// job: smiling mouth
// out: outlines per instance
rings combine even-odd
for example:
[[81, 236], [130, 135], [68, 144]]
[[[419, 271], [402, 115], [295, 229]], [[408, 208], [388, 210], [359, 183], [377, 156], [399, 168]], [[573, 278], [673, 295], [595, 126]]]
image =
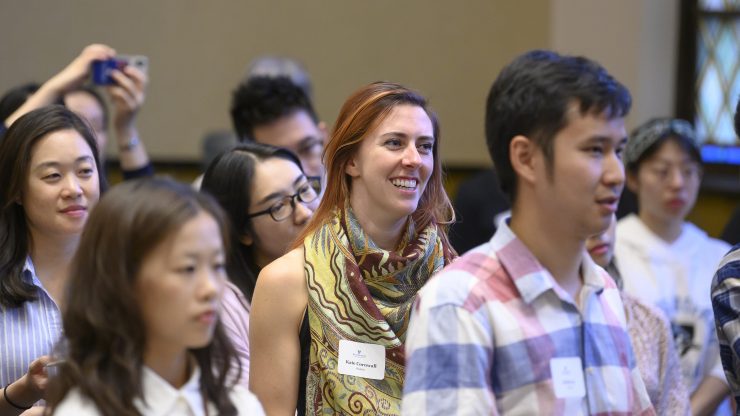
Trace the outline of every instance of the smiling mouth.
[[392, 179], [391, 182], [394, 186], [400, 189], [407, 190], [415, 190], [417, 187], [418, 181], [414, 179]]

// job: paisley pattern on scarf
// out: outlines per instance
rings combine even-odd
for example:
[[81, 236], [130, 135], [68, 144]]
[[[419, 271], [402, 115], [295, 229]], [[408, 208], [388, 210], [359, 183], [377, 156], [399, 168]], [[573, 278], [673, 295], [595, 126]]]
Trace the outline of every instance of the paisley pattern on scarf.
[[[338, 210], [330, 221], [304, 240], [305, 268], [309, 298], [308, 315], [311, 339], [306, 394], [306, 415], [352, 414], [371, 415], [400, 415], [404, 375], [404, 345], [410, 312], [418, 291], [432, 275], [445, 266], [444, 248], [436, 226], [429, 226], [417, 233], [410, 219], [397, 251], [390, 252], [377, 247], [363, 231], [349, 206], [342, 210]], [[364, 343], [378, 344], [386, 347], [384, 380], [377, 380], [338, 374], [338, 344], [341, 339]]]

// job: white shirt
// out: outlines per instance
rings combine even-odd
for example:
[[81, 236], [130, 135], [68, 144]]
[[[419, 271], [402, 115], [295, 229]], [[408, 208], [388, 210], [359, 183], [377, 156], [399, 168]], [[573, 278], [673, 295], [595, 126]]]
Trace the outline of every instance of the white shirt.
[[[202, 396], [199, 385], [200, 371], [196, 365], [190, 379], [178, 390], [150, 369], [144, 366], [142, 380], [145, 401], [140, 398], [135, 399], [134, 404], [138, 411], [145, 416], [183, 415], [184, 416], [205, 416]], [[75, 388], [69, 391], [66, 396], [53, 413], [54, 416], [96, 416], [101, 415], [93, 401], [80, 394], [79, 390]], [[256, 397], [242, 386], [237, 385], [229, 393], [230, 399], [237, 409], [239, 415], [265, 415], [262, 407]], [[208, 415], [218, 415], [215, 407], [212, 403], [208, 403]]]
[[623, 280], [625, 291], [649, 304], [660, 307], [674, 326], [674, 332], [680, 327], [686, 329], [687, 336], [677, 338], [676, 342], [681, 361], [683, 374], [689, 391], [693, 391], [707, 374], [724, 380], [714, 328], [710, 294], [711, 282], [720, 260], [730, 247], [727, 243], [711, 238], [703, 231], [691, 223], [684, 223], [679, 238], [670, 244], [653, 233], [634, 213], [618, 222], [616, 230], [615, 261]]

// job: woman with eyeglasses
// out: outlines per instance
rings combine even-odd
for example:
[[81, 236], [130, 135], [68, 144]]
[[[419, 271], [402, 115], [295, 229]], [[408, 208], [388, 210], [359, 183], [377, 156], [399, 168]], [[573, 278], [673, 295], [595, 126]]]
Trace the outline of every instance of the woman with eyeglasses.
[[264, 266], [288, 252], [290, 245], [312, 216], [318, 197], [303, 171], [299, 160], [293, 153], [285, 149], [249, 142], [220, 155], [211, 163], [204, 175], [201, 190], [214, 196], [226, 212], [231, 224], [229, 237], [231, 249], [228, 254], [226, 266], [229, 279], [222, 301], [224, 326], [236, 348], [242, 368], [241, 382], [246, 386], [249, 379], [249, 310], [258, 275]]
[[328, 175], [327, 187], [315, 215], [297, 239], [291, 251], [262, 270], [255, 289], [250, 325], [250, 346], [252, 353], [250, 386], [270, 415], [298, 415], [355, 414], [399, 415], [404, 376], [404, 348], [411, 307], [421, 286], [455, 256], [446, 236], [446, 226], [453, 218], [452, 207], [442, 185], [442, 170], [438, 153], [440, 136], [436, 118], [420, 95], [398, 84], [379, 82], [364, 86], [350, 96], [341, 109], [324, 157]]
[[685, 220], [697, 199], [702, 173], [701, 157], [691, 125], [683, 119], [652, 119], [636, 129], [632, 134], [625, 150], [624, 159], [627, 172], [627, 185], [637, 196], [639, 212], [619, 220], [616, 231], [615, 257], [618, 270], [623, 278], [625, 291], [663, 310], [670, 321], [681, 362], [683, 377], [691, 397], [692, 414], [711, 414], [729, 391], [719, 357], [710, 298], [710, 286], [713, 275], [721, 258], [730, 248], [726, 243], [709, 237], [706, 233]]

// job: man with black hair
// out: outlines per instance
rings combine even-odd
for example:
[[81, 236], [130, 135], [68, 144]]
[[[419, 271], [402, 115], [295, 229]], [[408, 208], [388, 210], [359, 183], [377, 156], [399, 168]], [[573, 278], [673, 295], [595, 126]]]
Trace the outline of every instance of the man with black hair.
[[233, 94], [231, 109], [232, 121], [239, 140], [249, 140], [288, 149], [297, 155], [309, 180], [316, 185], [320, 183], [324, 174], [324, 167], [321, 160], [326, 134], [326, 125], [320, 122], [308, 97], [303, 90], [286, 77], [255, 76], [247, 79], [238, 86]]
[[632, 103], [628, 90], [596, 63], [581, 57], [564, 56], [548, 51], [532, 51], [520, 56], [503, 69], [491, 88], [487, 101], [486, 122], [487, 142], [501, 186], [512, 202], [512, 216], [500, 224], [491, 241], [471, 250], [431, 279], [420, 292], [407, 335], [403, 413], [407, 415], [508, 414], [627, 414], [650, 415], [655, 413], [636, 365], [625, 323], [625, 313], [618, 289], [607, 273], [593, 263], [585, 248], [585, 239], [608, 229], [626, 178], [620, 155], [627, 141], [624, 119]]

